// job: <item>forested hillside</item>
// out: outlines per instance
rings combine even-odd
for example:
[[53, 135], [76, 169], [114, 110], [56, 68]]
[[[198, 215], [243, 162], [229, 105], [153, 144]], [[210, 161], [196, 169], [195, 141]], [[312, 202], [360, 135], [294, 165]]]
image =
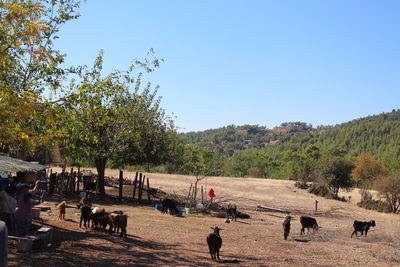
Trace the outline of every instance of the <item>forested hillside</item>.
[[254, 125], [246, 125], [240, 126], [230, 125], [225, 127], [198, 132], [192, 132], [181, 134], [184, 142], [188, 144], [198, 145], [210, 151], [222, 153], [231, 156], [235, 150], [242, 150], [252, 148], [263, 148], [269, 145], [280, 143], [287, 141], [294, 135], [298, 133], [305, 133], [313, 130], [312, 126], [303, 122], [289, 122], [287, 123], [282, 123], [280, 126], [273, 129], [269, 129], [264, 126]]
[[390, 112], [358, 119], [331, 127], [330, 126], [314, 128], [310, 125], [302, 122], [290, 123], [284, 123], [280, 126], [273, 129], [255, 125], [229, 126], [218, 129], [194, 133], [181, 134], [185, 143], [194, 145], [206, 151], [207, 157], [213, 163], [209, 166], [205, 159], [206, 173], [214, 175], [241, 176], [285, 178], [297, 176], [307, 168], [307, 161], [311, 154], [320, 155], [326, 154], [337, 155], [352, 160], [364, 153], [382, 161], [389, 170], [400, 169], [400, 110], [394, 110]]

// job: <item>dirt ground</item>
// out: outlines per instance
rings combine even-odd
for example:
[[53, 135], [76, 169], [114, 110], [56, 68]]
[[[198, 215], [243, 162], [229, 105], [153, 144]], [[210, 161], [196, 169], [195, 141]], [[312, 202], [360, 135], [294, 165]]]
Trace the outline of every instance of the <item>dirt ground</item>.
[[[336, 266], [400, 266], [400, 215], [380, 213], [363, 209], [356, 206], [358, 192], [354, 191], [343, 193], [352, 196], [350, 202], [343, 202], [317, 197], [293, 186], [294, 182], [268, 179], [209, 177], [200, 182], [207, 190], [211, 187], [215, 190], [216, 200], [224, 204], [230, 202], [237, 203], [239, 211], [250, 215], [251, 219], [240, 219], [236, 222], [226, 223], [224, 219], [203, 215], [190, 214], [179, 217], [163, 214], [155, 210], [152, 204], [142, 205], [126, 201], [121, 205], [114, 205], [108, 201], [95, 202], [94, 206], [104, 207], [107, 211], [122, 210], [128, 215], [128, 238], [121, 238], [117, 235], [79, 228], [79, 213], [74, 207], [78, 199], [68, 199], [67, 221], [59, 221], [55, 214], [56, 200], [49, 199], [45, 204], [51, 206], [53, 212], [42, 212], [43, 222], [56, 228], [56, 242], [47, 249], [30, 253], [16, 253], [12, 248], [9, 257], [9, 266], [194, 266]], [[194, 177], [176, 175], [148, 174], [151, 186], [170, 193], [186, 195]], [[206, 237], [211, 231], [210, 226], [218, 226], [223, 229], [221, 233], [223, 241], [221, 252], [221, 261], [217, 263], [211, 261], [206, 242]], [[282, 222], [285, 214], [255, 210], [257, 205], [262, 205], [289, 210], [295, 218], [292, 222], [291, 233], [287, 241], [283, 240]], [[352, 224], [355, 219], [360, 220], [375, 220], [377, 226], [368, 232], [368, 237], [358, 237], [351, 239]], [[316, 233], [311, 232], [301, 236], [299, 218], [302, 214], [315, 217], [322, 228]], [[107, 170], [106, 175], [118, 177], [118, 170]], [[314, 212], [315, 200], [318, 200], [318, 212]], [[124, 172], [127, 177], [134, 177], [133, 173]]]

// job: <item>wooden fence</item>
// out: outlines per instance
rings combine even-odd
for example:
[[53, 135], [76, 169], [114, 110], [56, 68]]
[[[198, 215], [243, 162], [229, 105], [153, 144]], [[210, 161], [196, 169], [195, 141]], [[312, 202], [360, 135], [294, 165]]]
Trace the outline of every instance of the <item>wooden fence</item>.
[[[63, 169], [61, 173], [53, 172], [52, 169], [46, 171], [46, 185], [45, 189], [50, 195], [56, 193], [60, 194], [60, 199], [62, 199], [64, 195], [73, 195], [82, 191], [95, 191], [96, 187], [97, 175], [81, 172], [79, 167], [76, 172], [72, 167], [69, 172]], [[145, 200], [150, 201], [152, 196], [157, 190], [151, 188], [149, 178], [142, 173], [136, 172], [134, 179], [124, 178], [123, 170], [120, 170], [118, 178], [110, 177], [105, 176], [105, 185], [118, 188], [118, 201], [121, 203], [124, 198], [129, 198], [141, 202]], [[124, 186], [132, 186], [132, 195], [130, 196], [124, 195]], [[143, 199], [144, 190], [146, 192], [147, 198]]]

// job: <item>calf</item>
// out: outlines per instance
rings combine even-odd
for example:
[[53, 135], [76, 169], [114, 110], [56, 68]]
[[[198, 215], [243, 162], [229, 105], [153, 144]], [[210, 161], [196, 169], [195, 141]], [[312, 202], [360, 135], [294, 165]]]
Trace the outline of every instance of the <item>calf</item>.
[[353, 232], [351, 235], [351, 239], [352, 237], [355, 233], [357, 237], [357, 232], [361, 232], [361, 237], [365, 232], [365, 237], [366, 237], [370, 227], [375, 227], [376, 225], [374, 220], [372, 220], [368, 222], [363, 221], [359, 221], [355, 220], [353, 224], [354, 231]]
[[172, 215], [178, 214], [178, 210], [175, 201], [171, 199], [167, 199], [162, 200], [161, 205], [162, 203], [162, 207], [161, 211], [164, 213], [168, 213]]
[[80, 227], [82, 227], [82, 221], [84, 221], [84, 224], [85, 228], [88, 228], [91, 217], [92, 212], [90, 207], [88, 206], [82, 206], [81, 211], [80, 223]]
[[287, 215], [284, 220], [283, 224], [282, 224], [284, 232], [284, 240], [287, 240], [288, 235], [289, 236], [291, 224], [291, 219], [294, 217], [292, 217], [288, 215]]
[[226, 218], [227, 220], [231, 219], [232, 221], [235, 220], [236, 222], [237, 216], [237, 209], [235, 204], [229, 204], [226, 211]]
[[110, 234], [119, 229], [121, 229], [121, 235], [120, 233], [121, 238], [123, 236], [127, 237], [126, 226], [127, 228], [127, 215], [122, 215], [114, 213], [111, 213], [106, 216], [108, 225], [110, 226], [109, 230]]
[[207, 242], [209, 249], [209, 250], [211, 257], [212, 260], [220, 260], [219, 253], [219, 251], [222, 245], [222, 239], [219, 234], [219, 231], [223, 229], [221, 229], [217, 227], [212, 227], [210, 228], [214, 230], [214, 232], [208, 235], [207, 238]]
[[311, 217], [305, 216], [301, 216], [300, 218], [300, 222], [302, 226], [301, 233], [302, 234], [304, 233], [304, 229], [307, 228], [309, 233], [309, 231], [310, 227], [311, 228], [315, 230], [318, 230], [320, 228], [317, 223], [316, 219]]

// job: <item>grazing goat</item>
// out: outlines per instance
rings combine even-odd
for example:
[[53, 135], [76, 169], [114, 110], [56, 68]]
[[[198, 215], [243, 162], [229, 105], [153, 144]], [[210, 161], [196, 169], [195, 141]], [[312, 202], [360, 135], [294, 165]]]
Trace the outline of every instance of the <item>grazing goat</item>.
[[161, 211], [164, 213], [168, 213], [172, 215], [178, 214], [178, 210], [175, 201], [171, 199], [167, 199], [162, 200], [161, 205], [162, 203], [162, 207]]
[[90, 207], [88, 206], [83, 206], [81, 209], [80, 226], [81, 228], [82, 222], [83, 220], [85, 228], [87, 228], [89, 227], [89, 223], [91, 218], [91, 214], [92, 212]]
[[320, 228], [317, 223], [316, 219], [311, 217], [305, 216], [301, 216], [300, 218], [300, 222], [302, 226], [301, 233], [302, 234], [304, 234], [304, 229], [307, 228], [309, 233], [309, 228], [311, 228], [315, 230], [318, 230]]
[[59, 219], [61, 220], [65, 220], [66, 206], [66, 201], [64, 201], [60, 202], [57, 206], [58, 214]]
[[237, 208], [235, 204], [229, 204], [226, 211], [226, 218], [227, 220], [231, 219], [231, 221], [235, 220], [236, 222], [237, 218]]
[[210, 227], [215, 231], [207, 236], [207, 242], [209, 249], [209, 250], [211, 257], [212, 260], [220, 260], [219, 253], [219, 251], [222, 245], [222, 239], [220, 236], [219, 231], [223, 229], [221, 229], [217, 227]]
[[353, 232], [351, 235], [351, 239], [352, 237], [355, 233], [357, 237], [357, 232], [361, 232], [361, 237], [365, 232], [365, 237], [366, 237], [370, 227], [375, 227], [376, 225], [374, 220], [372, 220], [368, 222], [363, 221], [359, 221], [355, 220], [353, 224], [354, 231]]
[[294, 217], [292, 217], [288, 215], [287, 215], [284, 220], [283, 225], [282, 223], [284, 234], [284, 240], [287, 240], [288, 235], [289, 236], [291, 224], [291, 219]]

